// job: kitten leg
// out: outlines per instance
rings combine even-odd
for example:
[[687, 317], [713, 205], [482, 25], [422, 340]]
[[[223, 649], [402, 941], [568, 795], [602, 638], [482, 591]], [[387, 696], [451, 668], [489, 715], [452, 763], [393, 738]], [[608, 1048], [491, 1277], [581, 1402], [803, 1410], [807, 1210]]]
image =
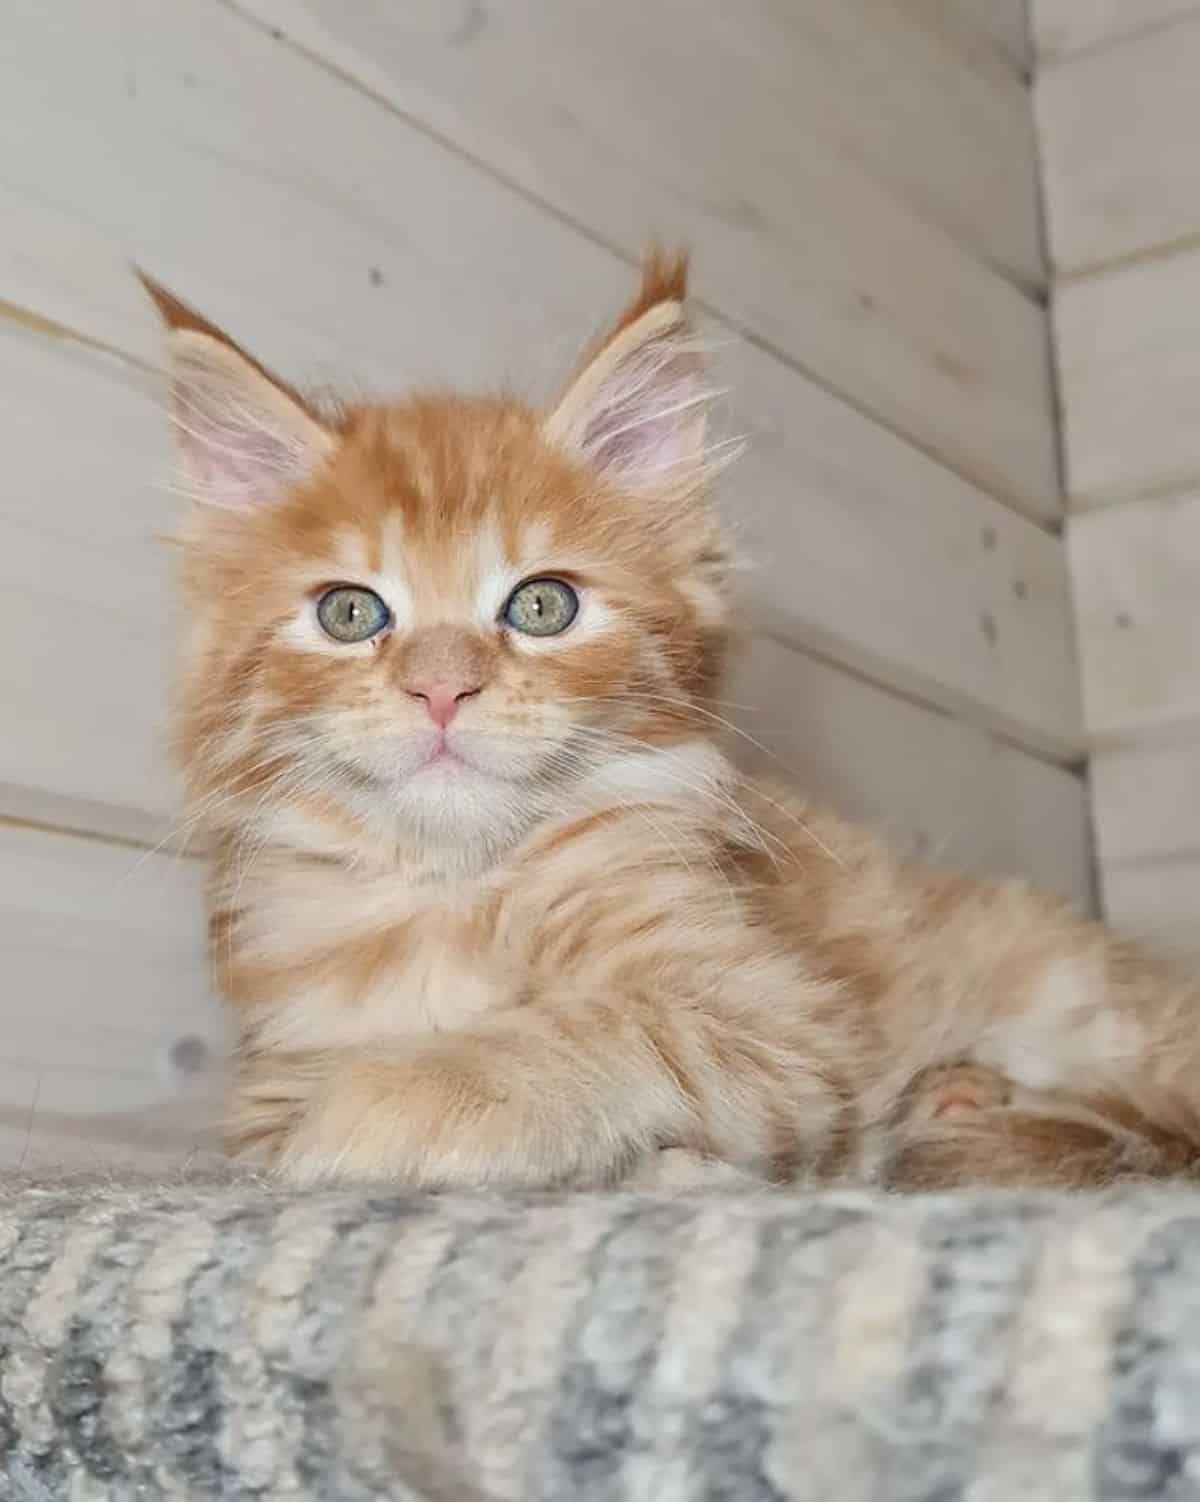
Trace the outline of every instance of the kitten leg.
[[914, 1083], [904, 1110], [904, 1119], [909, 1122], [966, 1117], [984, 1110], [1009, 1104], [1013, 1093], [1013, 1084], [1005, 1075], [987, 1067], [970, 1063], [960, 1063], [934, 1067], [922, 1073]]
[[889, 1189], [927, 1191], [976, 1186], [1076, 1188], [1099, 1187], [1126, 1178], [1185, 1171], [1191, 1160], [1191, 1148], [1141, 1121], [1118, 1120], [1078, 1099], [1020, 1088], [996, 1071], [968, 1063], [929, 1069], [914, 1084], [886, 1158], [881, 1180]]
[[883, 1186], [902, 1191], [937, 1191], [969, 1187], [1069, 1188], [1103, 1187], [1122, 1179], [1161, 1173], [1162, 1156], [1145, 1142], [1115, 1134], [1097, 1123], [1008, 1111], [1002, 1108], [955, 1122], [933, 1122], [901, 1135], [882, 1172]]
[[627, 1178], [621, 1181], [620, 1187], [638, 1192], [667, 1193], [685, 1193], [695, 1190], [766, 1188], [767, 1184], [763, 1177], [746, 1169], [687, 1149], [667, 1148], [640, 1158]]
[[380, 1180], [425, 1187], [526, 1186], [612, 1183], [645, 1156], [665, 1147], [686, 1148], [766, 1173], [781, 1156], [814, 1158], [829, 1147], [842, 1111], [840, 1095], [808, 1053], [787, 1058], [731, 1023], [697, 1022], [689, 1007], [677, 1006], [664, 1016], [638, 997], [550, 1007], [526, 1005], [464, 1032], [447, 1034], [408, 1051], [384, 1055], [340, 1055], [274, 1157], [284, 1175], [303, 1182], [333, 1179]]

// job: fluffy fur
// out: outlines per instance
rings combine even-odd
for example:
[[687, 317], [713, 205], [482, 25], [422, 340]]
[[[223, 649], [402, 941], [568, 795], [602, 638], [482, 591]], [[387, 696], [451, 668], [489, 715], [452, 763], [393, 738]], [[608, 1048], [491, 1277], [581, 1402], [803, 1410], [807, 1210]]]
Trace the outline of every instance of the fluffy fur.
[[[740, 779], [719, 749], [713, 705], [729, 634], [728, 560], [709, 501], [704, 360], [684, 314], [685, 264], [652, 256], [635, 301], [587, 357], [554, 411], [543, 414], [516, 400], [430, 395], [321, 413], [162, 289], [151, 288], [170, 330], [171, 387], [183, 482], [196, 499], [184, 541], [185, 620], [177, 735], [195, 821], [212, 840], [211, 931], [216, 971], [239, 1020], [241, 1045], [228, 1125], [231, 1147], [306, 1181], [340, 1176], [436, 1186], [596, 1183], [711, 1159], [766, 1179], [866, 1179], [916, 1187], [972, 1181], [1082, 1183], [1190, 1167], [1198, 1136], [1197, 994], [1055, 903], [1018, 885], [990, 886], [899, 865], [876, 840], [782, 791]], [[523, 637], [501, 620], [511, 590], [533, 576], [554, 576], [578, 590], [580, 614], [560, 637]], [[315, 601], [337, 583], [373, 588], [392, 611], [391, 628], [370, 641], [345, 646], [322, 632]], [[437, 693], [455, 709], [444, 731], [431, 715]]]

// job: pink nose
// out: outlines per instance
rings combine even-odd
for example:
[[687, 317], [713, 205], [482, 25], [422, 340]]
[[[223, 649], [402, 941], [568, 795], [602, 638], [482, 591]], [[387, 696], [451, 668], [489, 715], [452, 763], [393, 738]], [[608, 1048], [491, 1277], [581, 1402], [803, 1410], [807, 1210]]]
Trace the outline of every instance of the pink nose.
[[445, 729], [455, 717], [462, 703], [480, 692], [483, 684], [439, 681], [405, 689], [410, 697], [424, 701], [430, 717], [440, 728]]

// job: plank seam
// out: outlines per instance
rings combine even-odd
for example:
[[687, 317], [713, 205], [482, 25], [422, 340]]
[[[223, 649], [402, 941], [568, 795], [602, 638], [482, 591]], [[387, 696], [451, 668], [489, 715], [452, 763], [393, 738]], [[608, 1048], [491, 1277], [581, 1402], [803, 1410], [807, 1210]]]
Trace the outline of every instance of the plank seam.
[[[1083, 59], [1087, 59], [1109, 51], [1116, 51], [1128, 44], [1135, 43], [1155, 34], [1183, 25], [1195, 23], [1200, 15], [1200, 6], [1194, 10], [1156, 20], [1137, 26], [1132, 30], [1119, 32], [1065, 52], [1057, 52], [1037, 46], [1037, 27], [1032, 30], [1035, 74], [1045, 71], [1057, 71]], [[1028, 0], [1031, 5], [1037, 0]]]
[[802, 646], [778, 628], [763, 623], [755, 633], [777, 645], [830, 668], [906, 704], [976, 730], [1041, 763], [1081, 777], [1086, 767], [1092, 744], [1082, 735], [1077, 750], [1054, 752], [1043, 742], [1035, 744], [1024, 740], [975, 704], [954, 710], [915, 689], [897, 685], [857, 664], [808, 644]]
[[52, 343], [74, 346], [115, 359], [141, 374], [158, 375], [157, 369], [127, 351], [62, 323], [28, 307], [0, 299], [0, 324], [13, 326], [22, 332]]
[[1200, 735], [1200, 720], [1195, 711], [1186, 711], [1175, 717], [1170, 716], [1142, 725], [1132, 725], [1103, 729], [1092, 729], [1086, 734], [1089, 758], [1101, 753], [1144, 749], [1153, 750], [1189, 743]]
[[187, 847], [178, 849], [171, 848], [174, 841], [173, 834], [157, 842], [131, 835], [124, 835], [71, 821], [61, 821], [44, 818], [28, 818], [17, 815], [0, 813], [0, 827], [47, 834], [83, 840], [115, 848], [139, 851], [149, 854], [161, 854], [171, 859], [203, 860], [205, 852]]
[[1135, 508], [1161, 502], [1192, 499], [1200, 487], [1200, 466], [1193, 472], [1141, 488], [1127, 491], [1083, 491], [1067, 494], [1067, 524], [1102, 512], [1107, 513], [1126, 508]]
[[1158, 851], [1149, 851], [1133, 855], [1109, 857], [1102, 861], [1103, 869], [1110, 872], [1135, 872], [1196, 864], [1200, 859], [1200, 844], [1191, 844]]
[[1062, 288], [1088, 284], [1113, 274], [1194, 254], [1200, 249], [1200, 230], [1188, 232], [1171, 240], [1160, 242], [1093, 262], [1084, 263], [1069, 270], [1057, 269], [1054, 282], [1055, 295]]

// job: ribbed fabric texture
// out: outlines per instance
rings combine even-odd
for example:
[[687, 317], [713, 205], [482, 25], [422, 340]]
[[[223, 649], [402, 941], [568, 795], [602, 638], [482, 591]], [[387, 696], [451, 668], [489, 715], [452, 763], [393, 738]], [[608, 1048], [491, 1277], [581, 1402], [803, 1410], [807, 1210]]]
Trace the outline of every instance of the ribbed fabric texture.
[[981, 1195], [902, 1200], [863, 1193], [567, 1197], [519, 1202], [492, 1198], [290, 1193], [245, 1179], [222, 1183], [8, 1185], [0, 1201], [0, 1497], [21, 1502], [230, 1498], [554, 1502], [825, 1502], [1053, 1502], [1200, 1497], [1200, 1195], [1151, 1187], [1092, 1197]]

